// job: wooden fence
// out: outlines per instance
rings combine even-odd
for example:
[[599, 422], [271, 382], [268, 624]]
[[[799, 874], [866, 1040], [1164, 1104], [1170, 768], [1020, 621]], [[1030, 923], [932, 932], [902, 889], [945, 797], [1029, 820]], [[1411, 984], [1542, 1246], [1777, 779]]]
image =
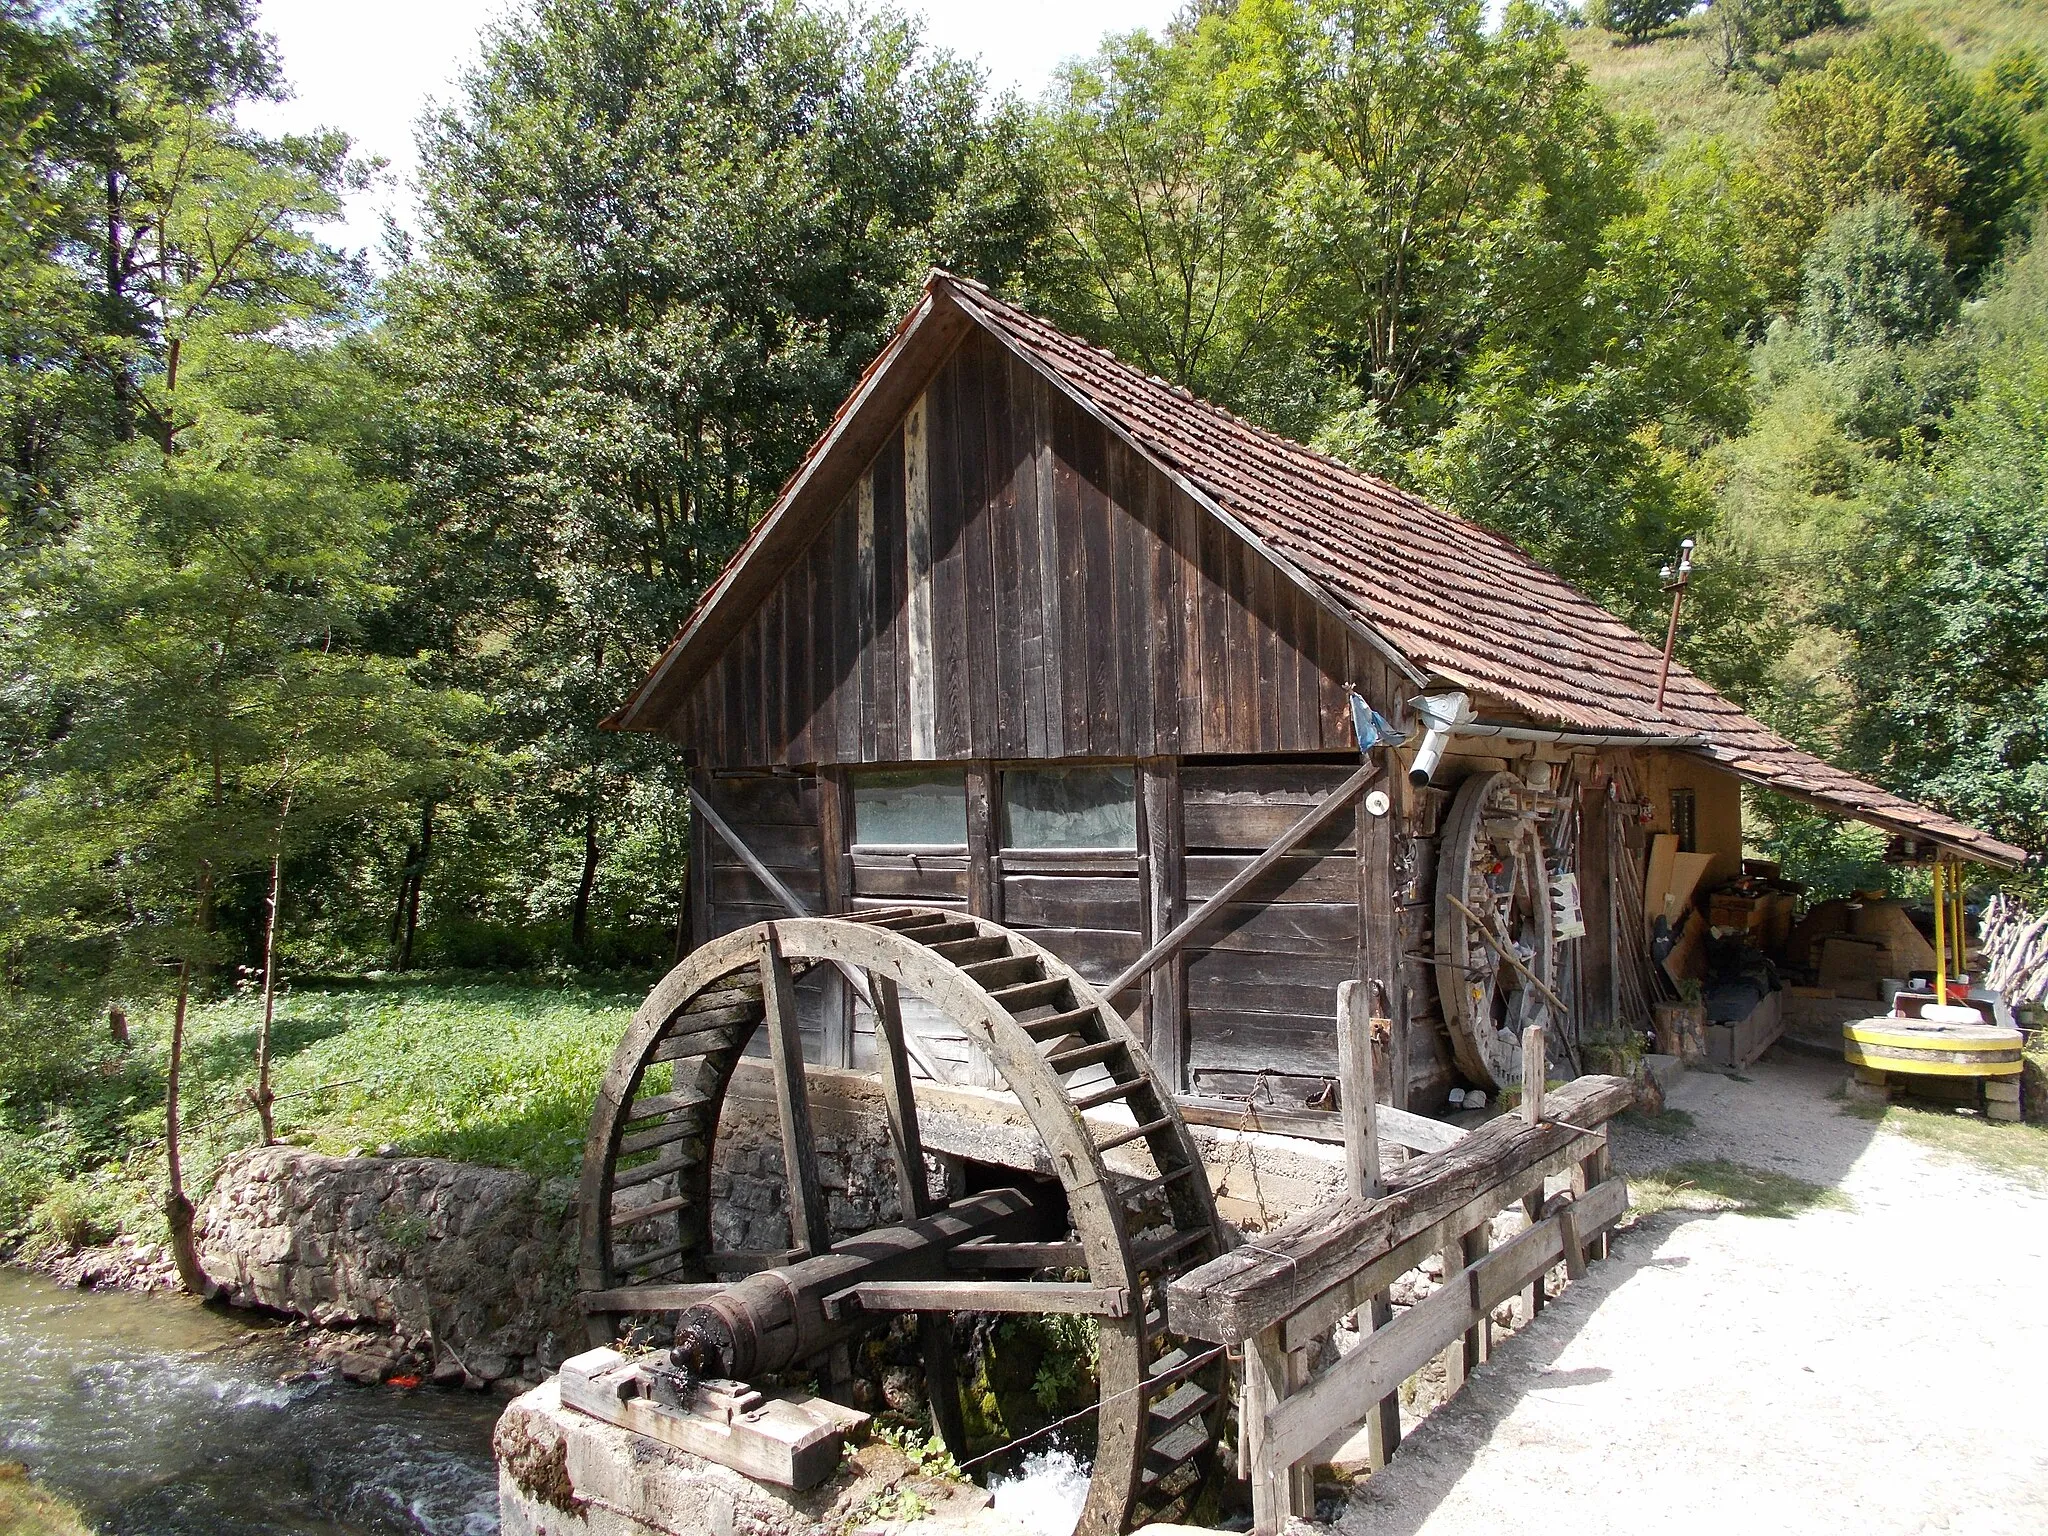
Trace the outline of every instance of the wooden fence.
[[[1606, 1231], [1628, 1207], [1627, 1187], [1609, 1171], [1606, 1122], [1632, 1102], [1631, 1088], [1622, 1078], [1590, 1076], [1544, 1092], [1541, 1026], [1525, 1037], [1524, 1061], [1530, 1064], [1520, 1113], [1487, 1122], [1449, 1147], [1410, 1162], [1381, 1181], [1372, 1113], [1370, 1022], [1361, 1015], [1362, 991], [1346, 986], [1339, 1005], [1340, 1087], [1346, 1119], [1352, 1191], [1171, 1282], [1167, 1315], [1174, 1331], [1243, 1350], [1239, 1445], [1252, 1482], [1255, 1534], [1277, 1536], [1290, 1513], [1313, 1513], [1312, 1454], [1339, 1427], [1365, 1422], [1372, 1433], [1373, 1465], [1381, 1465], [1399, 1443], [1399, 1387], [1433, 1358], [1443, 1355], [1453, 1392], [1489, 1352], [1492, 1311], [1521, 1293], [1531, 1314], [1542, 1306], [1544, 1277], [1559, 1263], [1577, 1280], [1591, 1259], [1605, 1257]], [[1388, 1293], [1393, 1281], [1436, 1253], [1443, 1256], [1444, 1284], [1395, 1318]], [[1351, 1352], [1319, 1375], [1309, 1367], [1313, 1347], [1342, 1317], [1357, 1311], [1365, 1335]], [[1489, 1247], [1493, 1215], [1520, 1200], [1532, 1224], [1496, 1250]], [[1545, 1180], [1568, 1172], [1571, 1189], [1544, 1199]]]

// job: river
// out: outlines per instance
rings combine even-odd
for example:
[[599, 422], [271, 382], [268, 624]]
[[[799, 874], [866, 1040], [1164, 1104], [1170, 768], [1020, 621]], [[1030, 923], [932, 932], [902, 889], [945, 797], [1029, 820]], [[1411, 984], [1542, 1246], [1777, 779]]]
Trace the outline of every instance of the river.
[[323, 1377], [283, 1384], [297, 1361], [281, 1330], [203, 1308], [188, 1299], [68, 1290], [19, 1271], [0, 1269], [0, 1460], [20, 1460], [43, 1485], [72, 1499], [98, 1531], [114, 1536], [491, 1536], [498, 1528], [490, 1434], [501, 1404], [494, 1395], [356, 1387]]

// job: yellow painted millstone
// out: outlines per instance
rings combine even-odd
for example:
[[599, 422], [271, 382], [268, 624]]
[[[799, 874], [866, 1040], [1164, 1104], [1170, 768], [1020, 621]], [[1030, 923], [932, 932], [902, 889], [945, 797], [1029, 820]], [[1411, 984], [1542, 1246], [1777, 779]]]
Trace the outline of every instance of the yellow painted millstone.
[[1950, 1023], [1888, 1017], [1879, 1017], [1843, 1024], [1845, 1058], [1849, 1064], [1879, 1071], [1919, 1075], [1994, 1077], [2019, 1075], [2022, 1070], [2020, 1030], [1983, 1023]]

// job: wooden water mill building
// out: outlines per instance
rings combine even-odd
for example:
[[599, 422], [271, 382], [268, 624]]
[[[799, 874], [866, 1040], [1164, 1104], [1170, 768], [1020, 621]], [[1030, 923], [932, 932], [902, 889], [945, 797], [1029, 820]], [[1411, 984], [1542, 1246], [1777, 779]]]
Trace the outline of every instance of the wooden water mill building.
[[[768, 918], [918, 902], [963, 909], [1022, 930], [1097, 983], [1126, 978], [1117, 999], [1192, 1114], [1236, 1114], [1256, 1094], [1271, 1129], [1333, 1103], [1337, 986], [1361, 978], [1390, 1025], [1379, 1079], [1396, 1105], [1429, 1113], [1456, 1087], [1512, 1081], [1521, 1017], [1545, 988], [1564, 1006], [1552, 1032], [1568, 1069], [1580, 1038], [1645, 1019], [1656, 990], [1644, 912], [1647, 851], [1663, 833], [1711, 880], [1740, 873], [1742, 783], [1782, 790], [1957, 858], [2016, 864], [2022, 851], [1836, 770], [1766, 729], [1678, 665], [1658, 710], [1659, 650], [1503, 538], [1206, 404], [951, 276], [939, 272], [670, 648], [609, 725], [666, 736], [687, 753], [695, 799], [689, 924], [693, 944]], [[805, 1055], [822, 1065], [868, 1067], [874, 1054], [867, 1010], [827, 967], [803, 980]], [[918, 1070], [957, 1083], [993, 1081], [964, 1040], [905, 1007]]]

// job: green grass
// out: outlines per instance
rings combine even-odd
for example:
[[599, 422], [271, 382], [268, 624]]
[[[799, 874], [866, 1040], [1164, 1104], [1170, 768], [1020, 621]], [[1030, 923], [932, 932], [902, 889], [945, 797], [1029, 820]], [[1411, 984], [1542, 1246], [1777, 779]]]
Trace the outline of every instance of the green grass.
[[[620, 976], [553, 981], [449, 975], [301, 984], [280, 999], [272, 1048], [278, 1139], [337, 1155], [390, 1148], [398, 1154], [443, 1157], [552, 1176], [575, 1173], [594, 1095], [610, 1056], [650, 983]], [[0, 1203], [16, 1239], [77, 1244], [105, 1240], [121, 1230], [156, 1235], [163, 1184], [163, 1070], [170, 1018], [165, 1010], [135, 1019], [130, 1051], [79, 1074], [38, 1132], [11, 1132], [0, 1143]], [[262, 1001], [251, 993], [194, 1008], [189, 1023], [184, 1095], [188, 1186], [198, 1197], [226, 1156], [257, 1141], [259, 1126], [249, 1101]]]
[[0, 1462], [0, 1536], [86, 1536], [90, 1529], [73, 1505], [31, 1482], [21, 1462]]
[[1616, 110], [1650, 117], [1666, 140], [1718, 136], [1741, 148], [1760, 136], [1776, 78], [1786, 71], [1820, 67], [1836, 51], [1852, 43], [1873, 22], [1897, 20], [1923, 29], [1948, 49], [1965, 72], [1980, 69], [2003, 47], [2029, 44], [2048, 49], [2048, 9], [2035, 0], [1870, 0], [1860, 5], [1851, 2], [1851, 24], [1821, 32], [1796, 44], [1785, 57], [1769, 60], [1765, 71], [1739, 76], [1733, 85], [1720, 83], [1709, 70], [1700, 16], [1652, 42], [1627, 47], [1602, 30], [1588, 26], [1571, 34], [1570, 50]]
[[1852, 1204], [1842, 1192], [1781, 1173], [1721, 1159], [1681, 1162], [1630, 1177], [1631, 1207], [1642, 1216], [1668, 1210], [1703, 1212], [1729, 1211], [1752, 1216], [1785, 1219], [1813, 1209], [1848, 1210]]
[[2035, 1187], [2048, 1189], [2048, 1126], [1990, 1121], [1951, 1109], [1895, 1103], [1888, 1105], [1844, 1104], [1844, 1112], [1862, 1117], [1929, 1147], [2007, 1175]]

